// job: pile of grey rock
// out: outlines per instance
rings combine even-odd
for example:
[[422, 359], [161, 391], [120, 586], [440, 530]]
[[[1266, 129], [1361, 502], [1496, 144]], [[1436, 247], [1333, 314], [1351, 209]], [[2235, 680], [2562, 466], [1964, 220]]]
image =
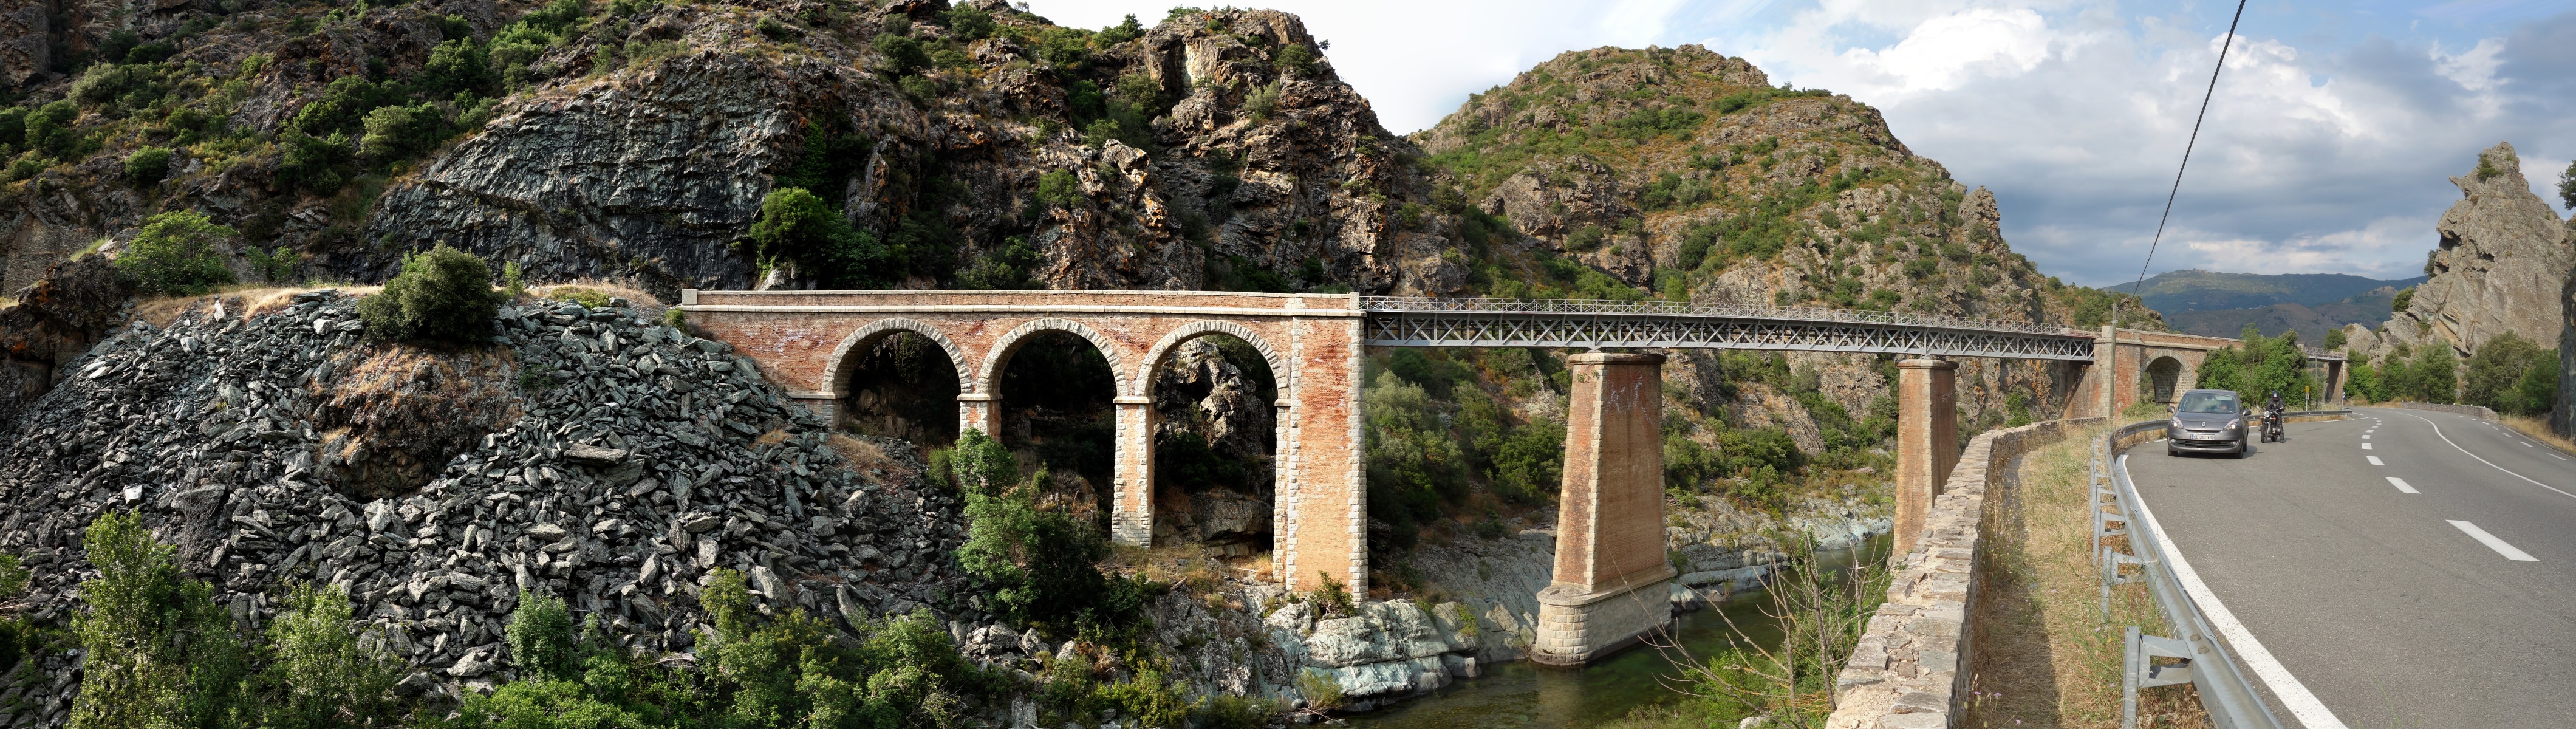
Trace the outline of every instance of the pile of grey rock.
[[372, 498], [355, 497], [331, 465], [366, 458], [349, 450], [370, 441], [317, 430], [317, 411], [332, 382], [381, 345], [366, 344], [352, 297], [323, 291], [301, 294], [283, 311], [242, 317], [239, 301], [209, 301], [160, 328], [136, 320], [91, 349], [54, 389], [0, 431], [0, 551], [20, 554], [35, 573], [28, 598], [35, 619], [58, 622], [76, 609], [78, 582], [96, 574], [81, 556], [82, 529], [108, 511], [134, 509], [196, 576], [214, 582], [244, 628], [263, 625], [291, 581], [344, 587], [369, 625], [369, 638], [423, 670], [411, 683], [482, 683], [506, 677], [504, 623], [522, 595], [534, 590], [564, 597], [579, 620], [596, 614], [614, 640], [639, 651], [687, 652], [709, 628], [697, 599], [717, 568], [739, 569], [768, 606], [855, 621], [928, 607], [945, 619], [984, 622], [951, 555], [965, 535], [956, 497], [923, 482], [917, 458], [898, 440], [877, 443], [888, 456], [854, 473], [820, 419], [791, 404], [728, 346], [641, 319], [631, 309], [552, 302], [503, 308], [492, 345], [514, 361], [508, 423], [439, 464], [415, 491]]

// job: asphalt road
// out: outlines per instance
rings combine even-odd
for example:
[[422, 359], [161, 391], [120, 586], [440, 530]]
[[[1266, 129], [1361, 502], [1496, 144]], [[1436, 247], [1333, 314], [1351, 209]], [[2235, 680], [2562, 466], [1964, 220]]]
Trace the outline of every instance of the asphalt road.
[[[2576, 461], [2507, 427], [2471, 417], [2416, 410], [2359, 408], [2351, 420], [2290, 424], [2285, 443], [2261, 444], [2246, 458], [2194, 455], [2167, 457], [2161, 440], [2127, 450], [2131, 479], [2175, 546], [2234, 617], [2339, 721], [2308, 721], [2308, 727], [2576, 727], [2576, 495]], [[2271, 687], [2266, 695], [2286, 726], [2301, 726]]]

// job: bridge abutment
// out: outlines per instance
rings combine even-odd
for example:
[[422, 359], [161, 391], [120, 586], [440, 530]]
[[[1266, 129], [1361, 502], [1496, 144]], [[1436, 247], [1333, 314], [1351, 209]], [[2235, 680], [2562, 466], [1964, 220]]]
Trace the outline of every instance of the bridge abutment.
[[1895, 554], [1906, 554], [1919, 538], [1934, 498], [1938, 496], [1959, 456], [1955, 388], [1957, 363], [1930, 359], [1908, 359], [1897, 362], [1900, 373], [1898, 388], [1898, 452], [1894, 528]]
[[1677, 576], [1664, 551], [1663, 475], [1661, 425], [1662, 355], [1588, 352], [1567, 357], [1572, 382], [1553, 584], [1536, 596], [1541, 606], [1532, 660], [1546, 665], [1579, 665], [1609, 655], [1672, 621], [1668, 585]]

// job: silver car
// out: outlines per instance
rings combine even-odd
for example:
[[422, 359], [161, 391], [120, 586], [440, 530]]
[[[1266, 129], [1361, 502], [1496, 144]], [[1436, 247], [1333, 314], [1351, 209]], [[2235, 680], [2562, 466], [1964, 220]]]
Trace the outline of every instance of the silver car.
[[2247, 442], [2247, 425], [2254, 419], [2235, 391], [2202, 389], [2186, 391], [2171, 408], [2172, 418], [2168, 426], [2168, 455], [2173, 456], [2188, 452], [2222, 453], [2241, 457], [2250, 451]]

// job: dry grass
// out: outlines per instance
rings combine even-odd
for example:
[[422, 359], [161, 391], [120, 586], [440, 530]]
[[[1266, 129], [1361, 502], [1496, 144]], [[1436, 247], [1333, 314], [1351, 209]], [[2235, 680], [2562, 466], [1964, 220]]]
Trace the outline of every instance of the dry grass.
[[[1989, 576], [1976, 616], [1984, 630], [1975, 649], [1970, 707], [1961, 727], [2118, 727], [2119, 723], [2125, 628], [2134, 624], [2153, 635], [2172, 635], [2141, 582], [2113, 588], [2105, 617], [2099, 579], [2090, 551], [2090, 447], [2111, 428], [2107, 425], [2085, 429], [2025, 456], [2012, 479], [1993, 492], [1994, 548], [1979, 569]], [[2192, 687], [2187, 685], [2141, 691], [2142, 727], [2209, 727]]]
[[0, 296], [0, 309], [5, 309], [16, 306], [18, 302], [17, 299], [5, 296]]
[[2504, 423], [2527, 436], [2567, 454], [2576, 454], [2576, 442], [2551, 431], [2546, 418], [2535, 416], [2500, 416]]
[[888, 455], [880, 445], [836, 432], [827, 437], [827, 445], [842, 457], [851, 471], [864, 474], [868, 473], [873, 469], [883, 469], [889, 482], [899, 483], [908, 482], [915, 474], [915, 468]]
[[1136, 576], [1172, 585], [1188, 594], [1199, 595], [1210, 594], [1224, 585], [1229, 568], [1223, 560], [1210, 555], [1198, 544], [1169, 545], [1147, 549], [1121, 546], [1114, 549], [1112, 557], [1104, 566], [1116, 568]]
[[530, 296], [540, 299], [570, 299], [576, 293], [594, 292], [613, 298], [625, 298], [640, 316], [648, 320], [659, 320], [669, 307], [660, 303], [651, 295], [630, 281], [621, 281], [590, 279], [582, 279], [572, 281], [528, 286]]
[[145, 299], [136, 304], [135, 316], [158, 327], [164, 326], [196, 307], [217, 302], [223, 303], [226, 316], [244, 319], [254, 316], [282, 310], [291, 306], [296, 295], [326, 289], [334, 289], [353, 296], [366, 296], [382, 289], [376, 285], [346, 285], [278, 286], [262, 284], [248, 284], [222, 288], [213, 293], [196, 296]]
[[321, 401], [317, 426], [328, 430], [322, 446], [322, 470], [332, 475], [346, 493], [367, 498], [407, 494], [427, 483], [436, 470], [488, 433], [522, 415], [512, 382], [517, 371], [514, 353], [508, 349], [447, 351], [403, 345], [361, 349], [336, 359], [331, 366], [337, 372], [310, 385]]

